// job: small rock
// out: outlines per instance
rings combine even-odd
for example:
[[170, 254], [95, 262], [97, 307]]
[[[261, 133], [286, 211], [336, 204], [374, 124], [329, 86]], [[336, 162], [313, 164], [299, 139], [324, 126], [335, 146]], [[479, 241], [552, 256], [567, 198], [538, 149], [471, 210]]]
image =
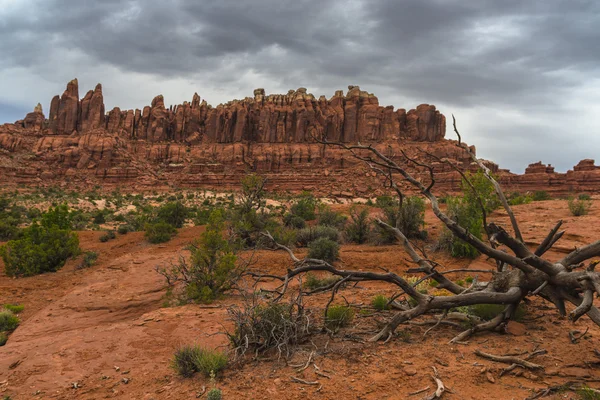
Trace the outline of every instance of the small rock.
[[495, 383], [495, 380], [491, 373], [488, 371], [487, 373], [486, 371], [486, 376], [487, 380], [491, 383]]
[[417, 374], [417, 370], [415, 368], [411, 367], [404, 367], [404, 372], [409, 376], [413, 376]]
[[122, 380], [123, 384], [128, 384], [129, 382], [129, 378], [123, 378]]

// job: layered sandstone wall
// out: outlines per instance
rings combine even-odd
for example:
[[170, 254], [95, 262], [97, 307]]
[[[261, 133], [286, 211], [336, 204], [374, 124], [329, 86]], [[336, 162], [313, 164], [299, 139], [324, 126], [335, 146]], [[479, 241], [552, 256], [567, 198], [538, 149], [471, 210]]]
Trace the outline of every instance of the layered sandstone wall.
[[109, 133], [116, 133], [129, 139], [144, 140], [152, 143], [169, 141], [192, 144], [205, 143], [235, 143], [242, 142], [265, 143], [314, 143], [314, 137], [326, 137], [331, 141], [354, 142], [378, 142], [403, 139], [434, 142], [444, 139], [446, 125], [445, 117], [431, 105], [423, 104], [409, 111], [380, 106], [377, 97], [352, 85], [345, 95], [340, 90], [329, 100], [322, 95], [318, 100], [304, 88], [289, 91], [286, 95], [265, 95], [264, 89], [256, 89], [253, 96], [212, 107], [196, 93], [191, 101], [167, 108], [162, 95], [156, 96], [149, 105], [140, 110], [122, 110], [116, 107], [105, 115], [102, 87], [100, 83], [80, 100], [78, 82], [75, 78], [68, 85], [62, 96], [56, 96], [52, 99], [49, 118], [49, 129], [53, 134], [69, 135], [74, 132], [83, 133], [102, 127]]

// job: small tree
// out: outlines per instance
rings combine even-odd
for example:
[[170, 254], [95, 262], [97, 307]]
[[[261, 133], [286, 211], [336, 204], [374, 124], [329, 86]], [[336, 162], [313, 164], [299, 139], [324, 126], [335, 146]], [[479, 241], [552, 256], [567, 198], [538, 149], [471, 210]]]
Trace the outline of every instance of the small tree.
[[180, 257], [179, 263], [172, 265], [170, 269], [159, 268], [157, 271], [167, 278], [167, 283], [171, 286], [183, 284], [182, 301], [191, 301], [205, 303], [209, 303], [218, 298], [224, 293], [232, 289], [244, 270], [236, 265], [237, 257], [235, 248], [229, 240], [222, 235], [225, 226], [223, 210], [215, 210], [211, 215], [208, 224], [196, 244], [191, 247], [191, 253], [190, 262], [186, 261], [184, 257]]
[[20, 239], [12, 240], [0, 248], [0, 255], [4, 260], [7, 276], [30, 276], [47, 272], [54, 272], [61, 268], [69, 258], [79, 254], [79, 241], [76, 233], [72, 232], [68, 229], [61, 229], [53, 223], [50, 227], [43, 225], [44, 222], [49, 223], [43, 220], [42, 226], [35, 221], [30, 227], [23, 229]]
[[370, 226], [368, 218], [369, 211], [366, 207], [359, 211], [355, 208], [352, 208], [350, 216], [350, 221], [347, 226], [345, 231], [346, 237], [348, 241], [356, 243], [361, 244], [365, 243], [368, 239], [370, 234]]
[[183, 203], [179, 201], [174, 201], [176, 202], [171, 202], [164, 205], [159, 208], [157, 214], [157, 218], [159, 221], [167, 223], [177, 228], [182, 228], [185, 222], [188, 215], [188, 209]]

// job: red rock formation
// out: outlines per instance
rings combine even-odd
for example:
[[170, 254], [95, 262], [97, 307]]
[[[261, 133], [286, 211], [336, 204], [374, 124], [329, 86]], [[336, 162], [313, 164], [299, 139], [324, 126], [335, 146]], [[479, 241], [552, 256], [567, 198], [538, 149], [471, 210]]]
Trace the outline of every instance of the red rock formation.
[[[77, 80], [72, 80], [62, 96], [52, 98], [48, 122], [44, 117], [40, 106], [18, 123], [0, 126], [0, 174], [7, 182], [46, 184], [76, 182], [80, 185], [103, 183], [125, 184], [129, 187], [162, 185], [207, 186], [223, 189], [235, 186], [248, 169], [267, 175], [272, 188], [286, 191], [310, 190], [327, 195], [344, 192], [372, 196], [373, 173], [343, 150], [315, 143], [314, 137], [324, 137], [331, 141], [370, 143], [382, 151], [394, 153], [398, 162], [403, 163], [402, 152], [434, 166], [436, 173], [435, 190], [439, 193], [457, 191], [461, 177], [452, 167], [417, 150], [422, 149], [440, 159], [446, 158], [463, 170], [477, 169], [468, 156], [452, 141], [444, 139], [446, 119], [433, 105], [423, 104], [409, 111], [380, 106], [377, 97], [352, 85], [346, 94], [339, 90], [329, 100], [322, 95], [318, 100], [303, 87], [281, 95], [265, 95], [264, 89], [255, 89], [254, 96], [211, 107], [195, 93], [191, 101], [166, 108], [163, 96], [158, 96], [142, 110], [122, 110], [116, 107], [105, 115], [101, 84], [79, 101]], [[600, 192], [600, 168], [591, 160], [583, 160], [566, 174], [555, 173], [553, 167], [540, 162], [530, 165], [524, 175], [514, 175], [487, 160], [486, 164], [512, 191], [542, 190], [562, 194], [572, 191]], [[422, 169], [419, 178], [428, 181], [428, 172]]]
[[23, 126], [28, 129], [31, 128], [35, 130], [41, 130], [43, 126], [45, 121], [45, 117], [43, 113], [42, 107], [40, 103], [38, 103], [33, 112], [27, 114], [23, 121]]
[[57, 123], [56, 124], [56, 134], [70, 134], [77, 130], [79, 118], [80, 118], [79, 109], [79, 101], [78, 82], [76, 78], [67, 84], [67, 88], [61, 97], [58, 106], [58, 110], [56, 116]]
[[102, 88], [101, 84], [97, 84], [94, 90], [89, 90], [80, 103], [80, 111], [81, 113], [78, 119], [77, 130], [80, 132], [85, 132], [89, 130], [104, 127], [105, 109], [103, 99]]

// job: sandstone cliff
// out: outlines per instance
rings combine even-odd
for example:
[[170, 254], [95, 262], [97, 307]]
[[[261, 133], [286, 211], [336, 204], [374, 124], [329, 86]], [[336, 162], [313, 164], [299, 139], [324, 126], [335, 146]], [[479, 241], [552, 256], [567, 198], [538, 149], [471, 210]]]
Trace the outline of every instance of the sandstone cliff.
[[[446, 118], [432, 105], [422, 104], [409, 111], [380, 106], [377, 97], [355, 86], [349, 86], [347, 93], [338, 90], [330, 100], [321, 95], [318, 99], [302, 88], [280, 95], [266, 95], [264, 89], [255, 89], [253, 96], [212, 107], [196, 93], [190, 102], [167, 107], [161, 94], [141, 110], [122, 110], [116, 106], [106, 114], [101, 84], [80, 99], [77, 79], [68, 83], [63, 94], [52, 99], [47, 120], [40, 104], [22, 120], [0, 126], [0, 174], [8, 183], [77, 185], [78, 189], [86, 185], [104, 184], [119, 185], [131, 190], [175, 186], [227, 189], [237, 186], [242, 175], [250, 171], [268, 175], [270, 188], [282, 190], [310, 190], [326, 195], [340, 193], [364, 195], [374, 194], [374, 174], [346, 152], [316, 143], [315, 137], [350, 143], [369, 143], [403, 163], [402, 150], [412, 157], [434, 165], [437, 176], [436, 191], [445, 192], [457, 190], [461, 178], [453, 169], [420, 151], [424, 149], [439, 158], [447, 158], [464, 170], [473, 169], [470, 159], [450, 140], [445, 140]], [[566, 174], [555, 173], [553, 168], [540, 162], [529, 166], [523, 175], [511, 174], [488, 161], [489, 166], [500, 175], [502, 181], [514, 190], [547, 190], [561, 194], [574, 190], [597, 191], [600, 187], [600, 167], [596, 167], [593, 160], [585, 160]], [[420, 171], [421, 179], [428, 179], [427, 171]]]

